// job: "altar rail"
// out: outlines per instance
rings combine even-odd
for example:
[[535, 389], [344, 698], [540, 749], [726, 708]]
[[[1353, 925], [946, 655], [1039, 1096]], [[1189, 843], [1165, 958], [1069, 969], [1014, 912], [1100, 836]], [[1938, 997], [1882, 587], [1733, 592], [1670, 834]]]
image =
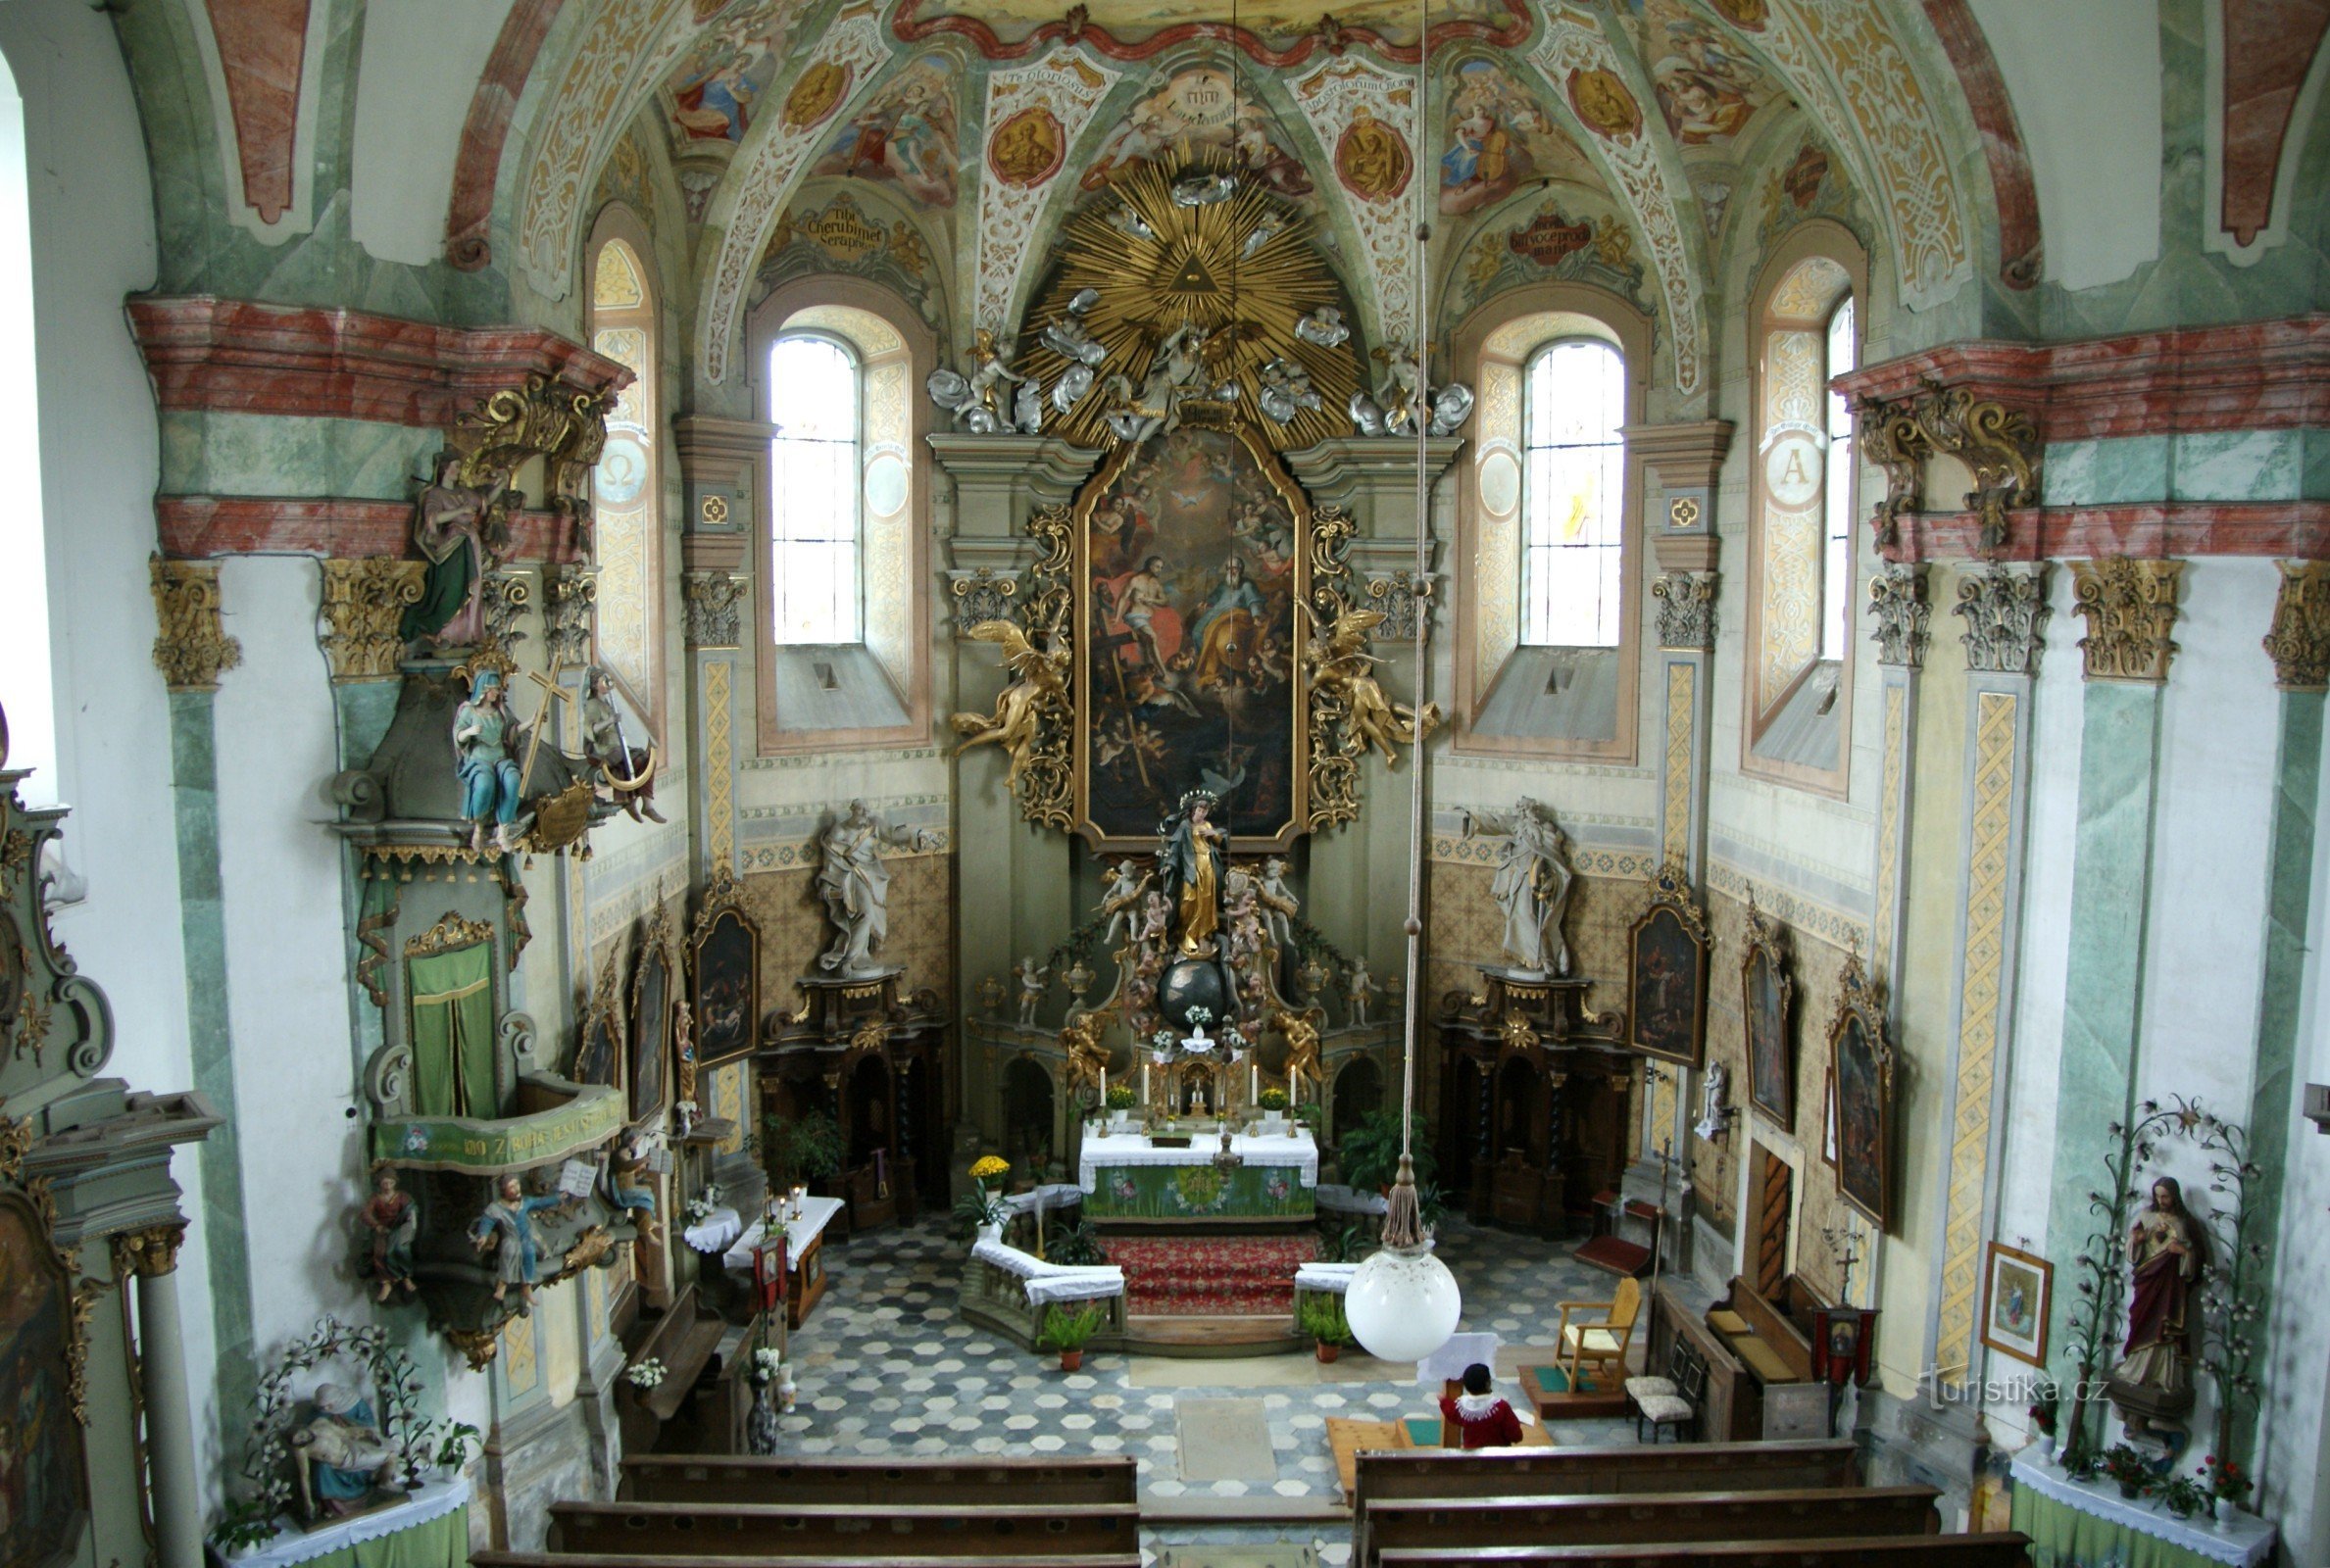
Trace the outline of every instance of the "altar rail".
[[[964, 1318], [1016, 1341], [1024, 1348], [1035, 1352], [1049, 1304], [1030, 1300], [1028, 1289], [1030, 1275], [1024, 1266], [1007, 1267], [975, 1252], [966, 1260], [957, 1305]], [[1120, 1283], [1115, 1294], [1089, 1301], [1103, 1309], [1103, 1322], [1084, 1348], [1089, 1351], [1121, 1349], [1127, 1346], [1126, 1302]], [[1040, 1270], [1049, 1267], [1030, 1254], [1016, 1254]], [[1062, 1303], [1071, 1312], [1085, 1302]]]

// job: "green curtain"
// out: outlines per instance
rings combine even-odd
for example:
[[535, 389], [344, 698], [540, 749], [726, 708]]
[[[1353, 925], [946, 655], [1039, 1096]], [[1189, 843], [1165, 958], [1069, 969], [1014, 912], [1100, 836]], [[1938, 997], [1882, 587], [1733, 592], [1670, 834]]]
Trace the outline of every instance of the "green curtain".
[[2212, 1559], [2107, 1518], [2099, 1517], [2041, 1494], [2030, 1486], [2017, 1486], [2013, 1492], [2011, 1526], [2031, 1538], [2029, 1556], [2035, 1568], [2212, 1568]]
[[301, 1568], [468, 1568], [469, 1525], [467, 1506], [439, 1518], [314, 1559]]
[[409, 959], [408, 976], [417, 1109], [419, 1115], [491, 1118], [500, 1113], [494, 1090], [493, 1009], [491, 987], [492, 944], [477, 943], [429, 957]]

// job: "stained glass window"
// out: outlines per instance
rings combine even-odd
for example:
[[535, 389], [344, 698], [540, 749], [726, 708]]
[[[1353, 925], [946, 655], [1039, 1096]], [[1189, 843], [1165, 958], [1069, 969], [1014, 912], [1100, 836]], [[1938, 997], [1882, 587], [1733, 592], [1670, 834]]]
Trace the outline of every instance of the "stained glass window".
[[830, 336], [790, 332], [775, 339], [768, 354], [769, 418], [779, 429], [771, 441], [770, 530], [773, 639], [780, 644], [842, 644], [862, 641], [860, 428], [861, 424], [861, 367], [855, 352]]
[[1615, 648], [1621, 636], [1625, 390], [1623, 358], [1613, 347], [1595, 339], [1559, 340], [1538, 351], [1527, 364], [1524, 384], [1524, 528], [1521, 642], [1526, 645]]
[[593, 549], [599, 570], [596, 601], [596, 656], [651, 722], [662, 707], [658, 670], [661, 572], [660, 484], [655, 457], [657, 342], [654, 301], [641, 256], [626, 239], [610, 237], [601, 244], [593, 270], [590, 318], [594, 350], [633, 370], [633, 377], [609, 413], [606, 442], [591, 478]]

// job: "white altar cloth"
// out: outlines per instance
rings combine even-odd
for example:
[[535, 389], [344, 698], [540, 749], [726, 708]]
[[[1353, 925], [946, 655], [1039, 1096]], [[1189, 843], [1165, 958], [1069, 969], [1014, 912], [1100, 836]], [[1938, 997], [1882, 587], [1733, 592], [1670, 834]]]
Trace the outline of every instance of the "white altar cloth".
[[[1205, 1165], [1213, 1160], [1219, 1148], [1218, 1132], [1200, 1126], [1194, 1129], [1190, 1148], [1163, 1149], [1152, 1146], [1144, 1134], [1135, 1133], [1089, 1136], [1082, 1143], [1079, 1163], [1079, 1187], [1088, 1194], [1097, 1191], [1099, 1167]], [[1230, 1148], [1247, 1165], [1262, 1167], [1295, 1167], [1299, 1172], [1300, 1185], [1311, 1189], [1317, 1185], [1319, 1151], [1306, 1128], [1286, 1136], [1268, 1137], [1232, 1135]]]
[[[843, 1207], [841, 1200], [825, 1197], [805, 1197], [802, 1201], [802, 1216], [785, 1224], [788, 1269], [796, 1264], [809, 1245], [817, 1239]], [[749, 1276], [753, 1268], [753, 1255], [765, 1235], [765, 1223], [757, 1222], [736, 1240], [723, 1256], [723, 1265], [728, 1271]]]
[[711, 1210], [702, 1221], [687, 1226], [683, 1231], [683, 1238], [692, 1250], [704, 1253], [724, 1252], [743, 1232], [741, 1217], [733, 1207], [723, 1205]]
[[226, 1558], [238, 1568], [286, 1568], [395, 1534], [448, 1515], [471, 1501], [471, 1485], [465, 1475], [421, 1485], [402, 1503], [303, 1532], [285, 1516], [277, 1517], [284, 1531], [263, 1546]]
[[1351, 1280], [1359, 1265], [1352, 1263], [1314, 1262], [1299, 1264], [1294, 1282], [1297, 1289], [1347, 1296]]
[[1055, 1265], [998, 1241], [978, 1240], [972, 1248], [971, 1257], [1002, 1269], [1022, 1280], [1029, 1302], [1036, 1307], [1059, 1301], [1098, 1299], [1124, 1295], [1124, 1277], [1121, 1267]]
[[2122, 1499], [2114, 1483], [2102, 1480], [2082, 1482], [2071, 1479], [2057, 1464], [2019, 1454], [2010, 1459], [2009, 1472], [2016, 1486], [2027, 1486], [2058, 1502], [2234, 1568], [2251, 1568], [2270, 1556], [2277, 1527], [2256, 1515], [2237, 1511], [2223, 1530], [2206, 1520], [2180, 1521], [2147, 1499]]

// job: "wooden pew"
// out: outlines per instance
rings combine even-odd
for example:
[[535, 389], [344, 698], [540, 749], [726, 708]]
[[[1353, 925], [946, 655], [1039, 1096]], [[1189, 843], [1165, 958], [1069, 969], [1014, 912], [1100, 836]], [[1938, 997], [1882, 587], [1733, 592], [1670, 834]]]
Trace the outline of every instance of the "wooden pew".
[[944, 1557], [1138, 1551], [1138, 1509], [1132, 1503], [1009, 1506], [996, 1504], [970, 1511], [957, 1504], [882, 1505], [874, 1512], [862, 1503], [771, 1504], [561, 1501], [551, 1505], [548, 1544], [554, 1552], [673, 1556], [851, 1557], [885, 1562], [913, 1556]]
[[1634, 1445], [1545, 1449], [1363, 1451], [1358, 1457], [1357, 1502], [1361, 1507], [1378, 1498], [1452, 1498], [1716, 1491], [1740, 1492], [1855, 1486], [1859, 1480], [1856, 1447], [1849, 1440], [1781, 1443], [1705, 1444], [1651, 1447]]
[[621, 1464], [620, 1495], [626, 1499], [677, 1503], [766, 1503], [947, 1504], [967, 1510], [1002, 1504], [1036, 1505], [1132, 1503], [1137, 1500], [1137, 1464], [1131, 1457], [1102, 1456], [1080, 1461], [1022, 1458], [966, 1461], [947, 1459], [749, 1457], [719, 1455], [655, 1454], [625, 1457]]
[[1383, 1553], [1382, 1568], [1474, 1568], [1484, 1564], [1502, 1568], [2029, 1568], [2028, 1538], [2020, 1533], [1925, 1537], [1566, 1546], [1409, 1547]]
[[[720, 1568], [868, 1568], [878, 1562], [882, 1568], [1140, 1568], [1140, 1554], [1136, 1548], [1118, 1552], [1031, 1553], [982, 1556], [729, 1556], [717, 1559]], [[704, 1557], [637, 1553], [576, 1553], [483, 1551], [469, 1554], [471, 1568], [703, 1568]]]
[[1582, 1496], [1371, 1500], [1363, 1521], [1364, 1541], [1355, 1540], [1355, 1562], [1365, 1566], [1393, 1549], [1469, 1546], [1605, 1544], [1930, 1536], [1939, 1532], [1938, 1491], [1923, 1487], [1641, 1494], [1621, 1497]]
[[650, 1358], [662, 1361], [668, 1375], [651, 1390], [636, 1390], [626, 1384], [620, 1396], [625, 1451], [645, 1452], [669, 1437], [679, 1446], [702, 1451], [728, 1438], [716, 1429], [721, 1421], [702, 1421], [693, 1407], [698, 1383], [717, 1354], [727, 1326], [718, 1314], [705, 1311], [693, 1283], [682, 1290], [626, 1358], [633, 1364]]

